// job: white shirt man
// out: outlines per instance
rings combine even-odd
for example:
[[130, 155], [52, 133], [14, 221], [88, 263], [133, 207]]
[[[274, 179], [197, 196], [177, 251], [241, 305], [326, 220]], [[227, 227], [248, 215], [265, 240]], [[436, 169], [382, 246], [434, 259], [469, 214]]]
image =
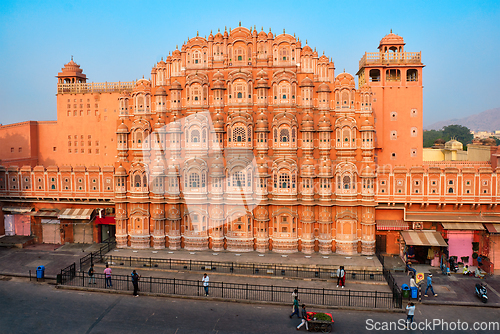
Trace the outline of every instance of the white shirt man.
[[203, 284], [206, 296], [210, 295], [209, 294], [208, 291], [209, 279], [208, 275], [205, 273], [202, 279]]

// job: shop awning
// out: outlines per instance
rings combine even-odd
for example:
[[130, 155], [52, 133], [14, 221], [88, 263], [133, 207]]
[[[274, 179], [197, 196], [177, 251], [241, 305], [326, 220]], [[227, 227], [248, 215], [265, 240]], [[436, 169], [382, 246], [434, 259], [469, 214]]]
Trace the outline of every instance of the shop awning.
[[500, 216], [489, 216], [478, 214], [456, 213], [452, 212], [448, 212], [436, 213], [437, 212], [424, 213], [420, 212], [416, 213], [408, 213], [407, 211], [405, 221], [414, 221], [421, 222], [425, 221], [436, 222], [464, 222], [475, 223], [473, 222], [482, 223], [500, 223]]
[[500, 234], [500, 224], [496, 224], [486, 223], [488, 224], [484, 224], [489, 233], [496, 234]]
[[101, 217], [103, 218], [96, 217], [95, 223], [98, 224], [102, 224], [115, 225], [115, 217]]
[[402, 231], [401, 234], [405, 241], [406, 245], [425, 246], [437, 246], [446, 247], [448, 246], [439, 232], [435, 231]]
[[469, 223], [466, 222], [462, 223], [442, 223], [443, 228], [446, 230], [483, 230], [485, 229], [482, 223]]
[[58, 209], [54, 211], [45, 211], [31, 212], [30, 215], [35, 217], [50, 218], [57, 218], [59, 213]]
[[31, 207], [4, 207], [1, 209], [5, 212], [7, 212], [15, 214], [21, 214], [30, 212], [34, 209]]
[[79, 219], [81, 220], [90, 219], [94, 209], [82, 209], [66, 208], [68, 209], [64, 209], [59, 213], [58, 218], [61, 219]]
[[401, 220], [377, 220], [376, 222], [376, 226], [377, 230], [408, 230], [409, 228], [408, 223]]

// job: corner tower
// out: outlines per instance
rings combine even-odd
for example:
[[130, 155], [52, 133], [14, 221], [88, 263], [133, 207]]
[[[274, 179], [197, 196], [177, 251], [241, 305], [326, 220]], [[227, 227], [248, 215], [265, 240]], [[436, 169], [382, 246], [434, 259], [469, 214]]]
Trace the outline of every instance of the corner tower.
[[423, 152], [423, 120], [422, 116], [423, 100], [422, 70], [424, 66], [421, 61], [421, 52], [406, 52], [403, 38], [395, 34], [391, 33], [382, 38], [378, 47], [379, 52], [366, 53], [359, 62], [359, 86], [367, 85], [372, 88], [373, 96], [372, 109], [374, 114], [376, 135], [375, 142], [376, 156], [375, 160], [378, 165], [404, 165], [409, 166], [422, 164]]
[[57, 75], [59, 85], [60, 84], [67, 84], [82, 83], [86, 83], [87, 78], [83, 71], [78, 64], [73, 61], [73, 57], [71, 57], [71, 61], [66, 64]]

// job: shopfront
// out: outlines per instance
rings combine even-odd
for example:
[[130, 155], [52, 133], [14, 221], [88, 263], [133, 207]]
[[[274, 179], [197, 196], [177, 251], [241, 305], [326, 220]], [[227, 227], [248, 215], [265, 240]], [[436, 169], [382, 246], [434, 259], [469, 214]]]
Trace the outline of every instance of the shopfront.
[[493, 265], [494, 275], [500, 274], [500, 224], [494, 223], [487, 223], [489, 224], [484, 224], [489, 234], [489, 257], [490, 261]]
[[92, 216], [94, 212], [94, 209], [82, 209], [69, 208], [61, 210], [58, 216], [59, 220], [64, 220], [65, 225], [72, 225], [73, 228], [72, 233], [74, 243], [92, 243], [93, 241], [92, 220]]
[[429, 264], [433, 266], [440, 266], [440, 256], [442, 252], [442, 248], [448, 246], [444, 240], [440, 232], [432, 230], [411, 230], [407, 231], [400, 231], [402, 244], [400, 255], [405, 261], [409, 261], [413, 263], [424, 264]]
[[409, 229], [408, 223], [401, 220], [376, 220], [376, 246], [377, 252], [382, 254], [386, 254], [399, 255], [399, 243], [400, 231], [404, 231]]
[[[458, 262], [462, 262], [466, 265], [472, 265], [472, 252], [473, 254], [472, 243], [474, 240], [474, 235], [480, 233], [485, 229], [482, 223], [472, 223], [463, 222], [459, 223], [441, 223], [445, 232], [445, 238], [448, 239], [448, 257], [455, 256]], [[476, 237], [477, 240], [480, 237]]]
[[115, 240], [115, 231], [116, 233], [115, 224], [115, 217], [109, 216], [105, 216], [107, 217], [96, 217], [96, 221], [95, 223], [98, 229], [99, 235], [98, 233], [99, 238], [98, 242], [113, 241]]
[[4, 221], [5, 235], [10, 236], [8, 235], [31, 236], [31, 217], [29, 213], [34, 209], [31, 207], [3, 207], [2, 209], [4, 213]]

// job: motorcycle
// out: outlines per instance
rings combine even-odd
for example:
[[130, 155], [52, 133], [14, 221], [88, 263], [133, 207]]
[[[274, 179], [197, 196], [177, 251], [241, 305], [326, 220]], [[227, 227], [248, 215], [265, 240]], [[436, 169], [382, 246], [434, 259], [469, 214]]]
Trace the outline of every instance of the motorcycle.
[[487, 292], [486, 286], [481, 283], [482, 284], [477, 283], [475, 286], [475, 293], [482, 302], [485, 303], [488, 301]]
[[457, 263], [456, 263], [454, 258], [452, 257], [450, 257], [449, 261], [450, 267], [450, 271], [454, 271], [452, 272], [457, 273], [459, 268]]

